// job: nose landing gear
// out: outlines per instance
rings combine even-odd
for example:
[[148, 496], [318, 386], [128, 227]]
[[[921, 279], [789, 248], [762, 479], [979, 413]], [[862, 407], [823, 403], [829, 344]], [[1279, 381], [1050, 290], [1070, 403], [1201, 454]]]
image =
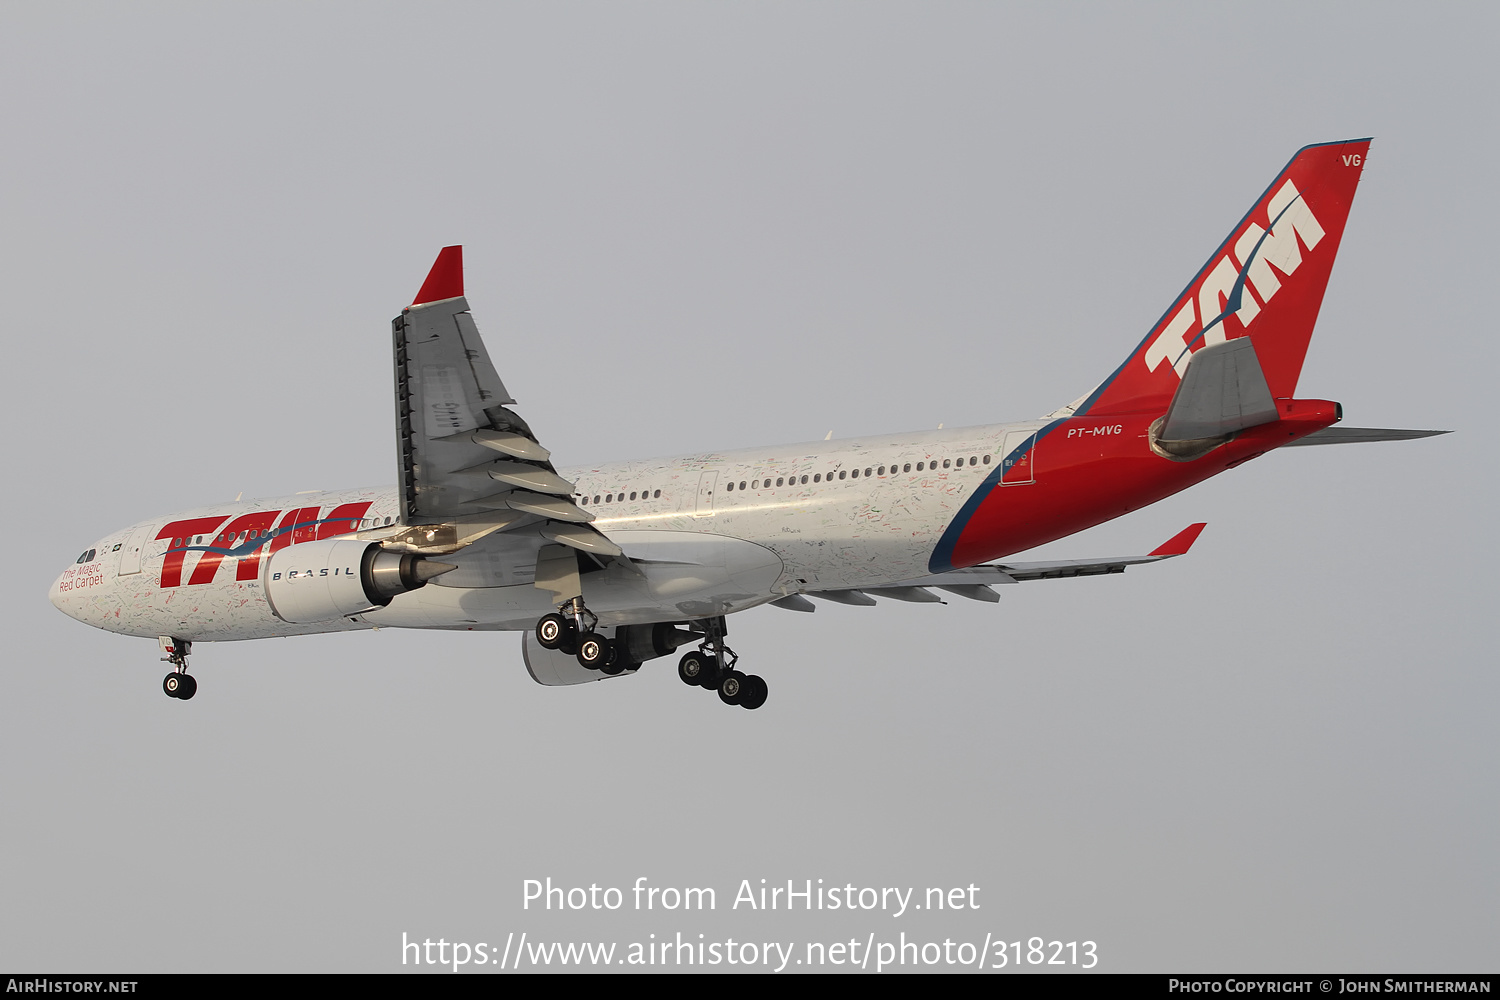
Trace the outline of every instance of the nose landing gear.
[[181, 700], [189, 700], [197, 693], [197, 680], [187, 672], [187, 658], [191, 651], [192, 642], [168, 636], [159, 636], [159, 644], [162, 651], [168, 655], [162, 657], [162, 661], [172, 665], [173, 671], [167, 674], [163, 681], [163, 692], [169, 697]]

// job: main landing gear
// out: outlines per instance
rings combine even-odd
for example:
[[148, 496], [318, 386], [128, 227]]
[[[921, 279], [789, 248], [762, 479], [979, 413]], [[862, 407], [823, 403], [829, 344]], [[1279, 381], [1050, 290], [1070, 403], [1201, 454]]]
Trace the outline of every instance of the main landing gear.
[[160, 636], [159, 643], [162, 651], [167, 654], [161, 661], [171, 663], [173, 671], [167, 674], [163, 681], [163, 689], [167, 696], [181, 700], [189, 700], [197, 693], [197, 680], [187, 672], [187, 658], [191, 651], [191, 642], [168, 636]]
[[598, 618], [585, 607], [581, 598], [575, 598], [556, 613], [551, 613], [540, 619], [536, 627], [536, 639], [543, 648], [559, 650], [575, 656], [580, 664], [587, 669], [599, 671], [607, 675], [616, 675], [628, 669], [638, 668], [640, 664], [630, 662], [620, 644], [597, 631]]
[[705, 638], [699, 649], [688, 653], [681, 658], [678, 669], [679, 677], [686, 684], [717, 691], [722, 702], [752, 710], [761, 707], [767, 699], [768, 689], [766, 682], [758, 675], [747, 675], [735, 669], [738, 657], [723, 641], [728, 629], [724, 617], [705, 620]]
[[623, 626], [616, 629], [613, 640], [598, 631], [598, 619], [578, 597], [538, 620], [534, 637], [543, 648], [574, 656], [583, 667], [610, 675], [639, 669], [642, 660], [666, 656], [694, 639], [696, 635], [703, 637], [698, 649], [681, 657], [677, 675], [685, 684], [717, 692], [722, 702], [754, 710], [764, 705], [768, 694], [767, 683], [758, 675], [747, 675], [736, 669], [738, 655], [723, 642], [728, 628], [723, 616], [689, 622]]

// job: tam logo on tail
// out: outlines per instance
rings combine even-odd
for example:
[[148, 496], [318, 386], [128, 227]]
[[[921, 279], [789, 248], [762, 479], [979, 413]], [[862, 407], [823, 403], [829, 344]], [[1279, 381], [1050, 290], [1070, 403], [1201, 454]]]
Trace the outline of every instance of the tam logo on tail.
[[1309, 146], [1298, 152], [1240, 221], [1127, 360], [1076, 409], [1078, 416], [1165, 410], [1195, 351], [1243, 336], [1250, 336], [1274, 398], [1292, 398], [1368, 149], [1369, 139]]
[[[1192, 350], [1228, 340], [1224, 322], [1233, 315], [1245, 332], [1282, 285], [1275, 272], [1290, 278], [1303, 262], [1298, 240], [1310, 253], [1325, 238], [1324, 230], [1291, 180], [1287, 180], [1269, 203], [1270, 230], [1251, 222], [1236, 241], [1232, 255], [1222, 257], [1201, 283], [1196, 301], [1190, 299], [1154, 340], [1143, 356], [1148, 369], [1153, 371], [1164, 361], [1170, 361], [1179, 379], [1184, 374]], [[1247, 281], [1253, 292], [1248, 299], [1244, 294]]]

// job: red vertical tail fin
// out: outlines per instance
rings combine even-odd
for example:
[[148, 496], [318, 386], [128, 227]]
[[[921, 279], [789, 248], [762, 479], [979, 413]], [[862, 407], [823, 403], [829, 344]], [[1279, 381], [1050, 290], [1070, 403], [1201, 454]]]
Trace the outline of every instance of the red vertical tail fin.
[[1245, 335], [1250, 337], [1273, 397], [1289, 398], [1293, 395], [1371, 140], [1362, 139], [1306, 146], [1298, 152], [1256, 202], [1121, 367], [1077, 406], [1075, 413], [1100, 415], [1165, 409], [1178, 386], [1193, 351]]

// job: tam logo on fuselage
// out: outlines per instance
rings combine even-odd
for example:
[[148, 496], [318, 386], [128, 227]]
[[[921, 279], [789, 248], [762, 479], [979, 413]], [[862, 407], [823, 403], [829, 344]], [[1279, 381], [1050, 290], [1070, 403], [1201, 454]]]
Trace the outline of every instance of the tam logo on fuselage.
[[[1232, 316], [1245, 331], [1281, 287], [1279, 275], [1289, 278], [1302, 263], [1302, 246], [1310, 252], [1324, 239], [1324, 230], [1291, 180], [1287, 180], [1267, 202], [1267, 229], [1251, 221], [1233, 244], [1232, 255], [1226, 254], [1205, 274], [1194, 295], [1190, 290], [1185, 301], [1143, 354], [1148, 369], [1154, 372], [1164, 362], [1170, 362], [1180, 380], [1194, 350], [1228, 340], [1225, 325]], [[1247, 284], [1253, 293], [1244, 295]]]
[[320, 507], [255, 512], [232, 518], [227, 516], [195, 518], [166, 523], [155, 540], [169, 539], [159, 584], [163, 588], [180, 587], [186, 557], [189, 552], [200, 553], [187, 583], [191, 585], [212, 583], [226, 557], [236, 559], [236, 581], [258, 580], [262, 553], [275, 551], [294, 544], [342, 535], [356, 530], [372, 502], [364, 501], [336, 506], [324, 517], [319, 517]]

